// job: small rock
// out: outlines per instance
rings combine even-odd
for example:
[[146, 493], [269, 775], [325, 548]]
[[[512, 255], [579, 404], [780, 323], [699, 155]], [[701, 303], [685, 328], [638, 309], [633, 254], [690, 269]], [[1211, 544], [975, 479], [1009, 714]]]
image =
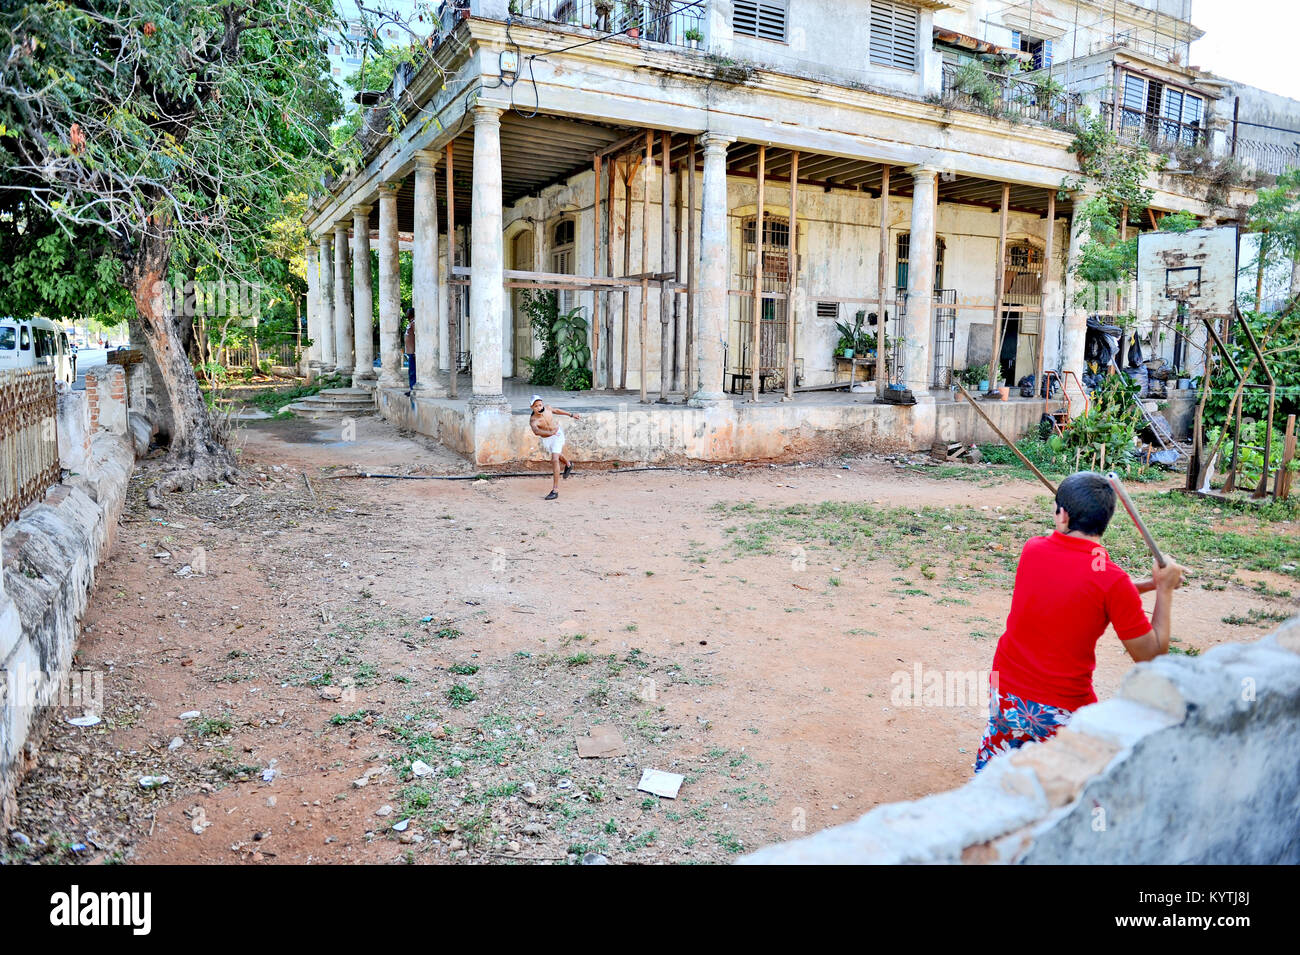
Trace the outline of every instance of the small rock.
[[321, 686], [317, 691], [320, 698], [327, 701], [338, 701], [342, 696], [343, 691], [341, 687], [331, 686]]
[[581, 860], [581, 865], [608, 865], [608, 860], [606, 856], [596, 853], [585, 853]]
[[382, 817], [385, 817], [389, 815], [393, 812], [393, 808], [391, 805], [385, 804], [376, 811], [375, 815]]
[[174, 752], [184, 745], [183, 737], [177, 736], [172, 738], [168, 745], [168, 750]]
[[169, 777], [165, 775], [146, 775], [139, 778], [139, 785], [145, 789], [154, 789], [170, 783]]
[[412, 763], [411, 770], [412, 774], [419, 778], [427, 777], [434, 774], [434, 768], [421, 760], [417, 760]]
[[196, 719], [201, 715], [201, 710], [192, 710], [181, 713], [178, 718], [185, 721]]

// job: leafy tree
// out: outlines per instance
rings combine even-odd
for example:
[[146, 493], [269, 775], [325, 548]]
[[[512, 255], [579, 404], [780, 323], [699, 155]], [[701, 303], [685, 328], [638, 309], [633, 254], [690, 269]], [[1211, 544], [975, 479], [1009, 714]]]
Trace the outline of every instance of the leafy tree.
[[[234, 475], [234, 460], [212, 425], [187, 354], [193, 324], [169, 289], [185, 278], [261, 284], [267, 223], [282, 215], [282, 194], [304, 189], [329, 143], [328, 126], [338, 114], [337, 98], [328, 78], [320, 31], [338, 25], [330, 0], [132, 0], [64, 0], [7, 4], [0, 19], [0, 42], [7, 54], [0, 64], [0, 190], [7, 197], [18, 258], [39, 269], [42, 237], [47, 255], [59, 234], [72, 250], [88, 239], [97, 253], [78, 282], [103, 300], [104, 312], [122, 311], [107, 279], [116, 276], [130, 298], [133, 335], [145, 348], [159, 398], [160, 426], [169, 440], [168, 471], [150, 490], [153, 504], [159, 492]], [[26, 288], [54, 306], [68, 294], [27, 272]]]

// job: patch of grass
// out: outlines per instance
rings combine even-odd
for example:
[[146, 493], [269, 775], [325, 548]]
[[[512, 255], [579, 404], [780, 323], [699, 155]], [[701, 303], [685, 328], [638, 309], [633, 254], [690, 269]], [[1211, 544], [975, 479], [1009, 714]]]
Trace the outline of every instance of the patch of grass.
[[1251, 626], [1263, 623], [1277, 623], [1287, 621], [1292, 615], [1285, 612], [1269, 611], [1263, 611], [1256, 609], [1250, 609], [1245, 616], [1234, 613], [1222, 618], [1222, 623], [1238, 626]]
[[191, 727], [196, 736], [203, 737], [218, 735], [223, 735], [231, 731], [233, 727], [233, 721], [228, 713], [218, 717], [205, 718], [194, 722]]
[[475, 675], [479, 670], [479, 666], [468, 663], [462, 663], [458, 662], [448, 667], [449, 672], [459, 675]]
[[477, 700], [477, 695], [467, 686], [459, 683], [452, 686], [447, 692], [447, 699], [452, 706], [458, 708], [463, 707]]
[[565, 662], [567, 666], [572, 667], [582, 666], [590, 664], [593, 658], [590, 653], [583, 651], [565, 658]]
[[336, 714], [330, 718], [329, 723], [332, 725], [338, 726], [353, 722], [360, 722], [364, 720], [368, 714], [368, 711], [362, 709], [350, 714]]
[[449, 626], [441, 628], [435, 632], [435, 636], [439, 639], [457, 639], [464, 635], [460, 630]]
[[276, 415], [287, 405], [300, 399], [318, 394], [324, 385], [319, 382], [311, 385], [303, 384], [280, 389], [272, 389], [260, 390], [247, 399], [246, 402], [271, 415]]

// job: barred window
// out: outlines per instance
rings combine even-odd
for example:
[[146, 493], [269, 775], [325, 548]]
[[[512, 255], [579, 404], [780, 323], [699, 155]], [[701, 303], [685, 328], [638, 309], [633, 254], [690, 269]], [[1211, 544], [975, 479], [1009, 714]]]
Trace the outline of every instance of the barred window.
[[870, 11], [870, 62], [874, 65], [894, 67], [915, 72], [918, 61], [918, 36], [919, 10], [915, 7], [886, 0], [872, 0]]
[[733, 5], [732, 27], [735, 34], [780, 42], [786, 42], [787, 16], [787, 0], [734, 0]]

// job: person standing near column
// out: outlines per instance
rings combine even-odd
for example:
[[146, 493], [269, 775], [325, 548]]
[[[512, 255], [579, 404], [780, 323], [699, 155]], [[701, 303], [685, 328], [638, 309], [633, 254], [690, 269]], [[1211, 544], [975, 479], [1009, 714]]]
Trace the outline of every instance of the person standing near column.
[[415, 311], [413, 307], [407, 310], [405, 317], [406, 325], [404, 337], [404, 350], [406, 357], [408, 369], [408, 395], [414, 388], [416, 383], [415, 342]]

